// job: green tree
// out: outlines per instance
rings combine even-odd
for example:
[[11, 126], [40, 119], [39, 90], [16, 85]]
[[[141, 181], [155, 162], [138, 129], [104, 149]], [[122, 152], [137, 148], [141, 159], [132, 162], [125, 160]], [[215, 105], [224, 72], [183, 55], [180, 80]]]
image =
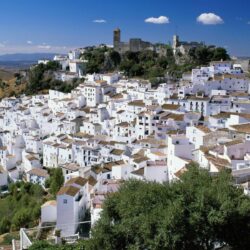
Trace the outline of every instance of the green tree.
[[130, 75], [133, 76], [142, 76], [144, 72], [143, 69], [142, 65], [138, 64], [133, 64], [133, 65], [130, 70]]
[[229, 60], [230, 58], [230, 57], [227, 53], [226, 49], [219, 47], [217, 48], [215, 48], [214, 51], [212, 60], [218, 61], [219, 60]]
[[54, 195], [57, 193], [63, 184], [64, 182], [64, 178], [63, 173], [61, 168], [55, 168], [57, 169], [52, 169], [50, 180], [50, 193]]
[[211, 177], [207, 171], [200, 169], [195, 165], [191, 164], [188, 171], [181, 177], [181, 181], [176, 182], [172, 184], [164, 184], [150, 183], [134, 180], [129, 181], [124, 184], [117, 193], [110, 195], [105, 202], [101, 218], [97, 223], [92, 232], [89, 249], [181, 249], [185, 250], [194, 249], [214, 249], [214, 244], [225, 244], [229, 246], [233, 249], [248, 249], [250, 245], [250, 198], [244, 195], [242, 190], [232, 185], [232, 180], [230, 174], [223, 171], [215, 177]]
[[133, 65], [133, 64], [132, 62], [128, 60], [125, 60], [121, 62], [120, 66], [120, 70], [125, 72], [123, 73], [127, 76], [131, 76], [131, 72], [130, 72]]
[[12, 228], [13, 230], [17, 230], [21, 227], [25, 227], [28, 226], [29, 223], [31, 219], [30, 212], [30, 210], [26, 208], [23, 208], [21, 209], [15, 213], [15, 214], [12, 220]]
[[113, 63], [116, 68], [120, 63], [121, 61], [121, 57], [119, 53], [115, 51], [111, 51], [109, 57], [110, 55], [111, 60]]

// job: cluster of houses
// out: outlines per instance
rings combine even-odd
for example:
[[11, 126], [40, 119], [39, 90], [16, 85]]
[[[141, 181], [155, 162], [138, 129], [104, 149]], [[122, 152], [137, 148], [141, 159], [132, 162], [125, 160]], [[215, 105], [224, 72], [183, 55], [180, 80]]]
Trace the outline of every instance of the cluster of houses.
[[[85, 48], [78, 48], [80, 49], [75, 49], [71, 51], [66, 55], [55, 55], [53, 61], [58, 62], [61, 67], [61, 69], [57, 71], [54, 72], [54, 76], [56, 80], [59, 80], [65, 82], [69, 82], [74, 80], [75, 79], [83, 78], [85, 72], [86, 60], [81, 59], [81, 55], [85, 52]], [[51, 61], [50, 60], [45, 59], [41, 60], [38, 60], [38, 64], [46, 64]]]
[[46, 179], [49, 178], [48, 168], [61, 168], [66, 182], [58, 192], [56, 200], [45, 203], [41, 208], [41, 223], [55, 223], [63, 238], [77, 234], [79, 226], [84, 220], [86, 211], [90, 211], [92, 226], [99, 219], [104, 201], [108, 194], [117, 191], [122, 183], [131, 178], [162, 183], [176, 181], [188, 168], [190, 162], [194, 161], [214, 175], [223, 169], [230, 169], [236, 185], [241, 185], [244, 189], [245, 193], [249, 195], [250, 162], [250, 82], [240, 66], [230, 61], [212, 62], [210, 66], [192, 70], [192, 74], [186, 75], [178, 83], [164, 83], [153, 89], [149, 81], [125, 79], [119, 73], [86, 75], [83, 83], [67, 94], [52, 90], [46, 95], [40, 95], [5, 98], [0, 103], [0, 186], [23, 179], [28, 182], [37, 183], [44, 187]]

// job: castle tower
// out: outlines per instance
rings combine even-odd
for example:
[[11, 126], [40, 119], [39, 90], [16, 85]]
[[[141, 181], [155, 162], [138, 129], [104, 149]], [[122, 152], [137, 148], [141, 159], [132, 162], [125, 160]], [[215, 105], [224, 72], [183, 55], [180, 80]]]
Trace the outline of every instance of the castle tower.
[[113, 35], [113, 43], [114, 49], [118, 51], [119, 49], [120, 44], [121, 40], [121, 32], [119, 28], [118, 28], [114, 30]]

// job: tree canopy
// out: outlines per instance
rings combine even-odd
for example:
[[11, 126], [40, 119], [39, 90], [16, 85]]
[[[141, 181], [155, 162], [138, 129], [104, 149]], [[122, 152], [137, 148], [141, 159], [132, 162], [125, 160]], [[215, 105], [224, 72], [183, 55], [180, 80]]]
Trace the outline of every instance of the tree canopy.
[[[174, 78], [180, 78], [184, 72], [186, 72], [197, 66], [205, 65], [214, 60], [226, 60], [231, 59], [224, 48], [209, 46], [205, 46], [190, 49], [189, 54], [184, 56], [179, 53], [179, 56], [175, 57], [172, 49], [169, 45], [160, 45], [166, 50], [160, 54], [150, 50], [146, 50], [139, 52], [134, 52], [128, 51], [121, 55], [117, 52], [110, 48], [104, 47], [99, 48], [91, 47], [87, 48], [82, 57], [88, 61], [86, 67], [88, 73], [103, 73], [118, 70], [123, 71], [127, 77], [140, 77], [151, 80], [157, 83], [159, 79], [168, 75]], [[181, 57], [181, 63], [177, 63], [179, 57]]]
[[56, 193], [57, 193], [64, 183], [64, 178], [63, 173], [61, 168], [57, 168], [53, 169], [50, 169], [50, 176], [48, 180], [46, 182], [46, 186], [49, 187], [49, 191], [52, 195], [56, 195]]
[[189, 55], [191, 62], [198, 66], [201, 65], [206, 65], [210, 62], [212, 61], [229, 60], [230, 58], [230, 57], [227, 53], [226, 49], [219, 47], [212, 47], [202, 46], [204, 47], [193, 48], [189, 51]]
[[51, 61], [46, 64], [39, 64], [30, 69], [28, 73], [28, 77], [27, 81], [28, 83], [24, 91], [25, 94], [35, 94], [39, 92], [39, 91], [51, 89], [56, 90], [67, 93], [71, 91], [73, 89], [78, 86], [79, 82], [77, 79], [73, 79], [72, 83], [64, 82], [60, 80], [55, 79], [54, 72], [61, 69], [61, 67], [59, 63], [55, 61]]
[[105, 202], [101, 218], [97, 223], [92, 231], [89, 249], [179, 249], [214, 249], [214, 245], [227, 245], [234, 249], [249, 249], [250, 243], [250, 198], [244, 195], [242, 189], [233, 186], [230, 174], [225, 171], [218, 174], [218, 176], [211, 177], [207, 171], [199, 168], [196, 165], [192, 164], [187, 172], [181, 177], [181, 181], [176, 182], [172, 184], [162, 184], [132, 180], [125, 182], [117, 193], [110, 195]]

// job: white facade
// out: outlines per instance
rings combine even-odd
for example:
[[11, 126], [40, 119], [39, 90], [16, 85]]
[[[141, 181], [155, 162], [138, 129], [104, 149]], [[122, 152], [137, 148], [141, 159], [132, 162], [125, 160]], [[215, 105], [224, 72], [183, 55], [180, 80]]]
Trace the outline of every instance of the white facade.
[[56, 201], [52, 200], [54, 201], [49, 201], [45, 203], [41, 206], [41, 222], [44, 223], [55, 223], [57, 218], [57, 206]]
[[181, 136], [175, 135], [177, 136], [169, 136], [168, 139], [168, 173], [169, 181], [171, 181], [175, 179], [177, 179], [176, 173], [188, 164], [193, 158], [192, 152], [194, 149], [194, 145], [190, 143], [188, 139], [183, 135], [179, 135]]

